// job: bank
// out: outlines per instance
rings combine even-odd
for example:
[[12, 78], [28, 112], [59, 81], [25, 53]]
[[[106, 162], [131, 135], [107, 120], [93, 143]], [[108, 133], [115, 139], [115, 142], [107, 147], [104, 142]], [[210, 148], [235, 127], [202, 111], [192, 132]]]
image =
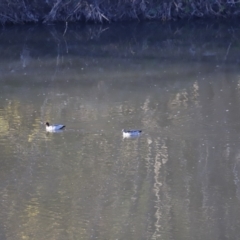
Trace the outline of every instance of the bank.
[[77, 21], [86, 22], [91, 22], [98, 23], [105, 22], [128, 21], [136, 20], [141, 21], [152, 20], [165, 21], [182, 19], [207, 18], [234, 18], [240, 16], [240, 1], [236, 0], [147, 0], [84, 0], [21, 0], [2, 0], [0, 4], [0, 21], [2, 24], [11, 23], [15, 24], [22, 23], [30, 23], [73, 22]]

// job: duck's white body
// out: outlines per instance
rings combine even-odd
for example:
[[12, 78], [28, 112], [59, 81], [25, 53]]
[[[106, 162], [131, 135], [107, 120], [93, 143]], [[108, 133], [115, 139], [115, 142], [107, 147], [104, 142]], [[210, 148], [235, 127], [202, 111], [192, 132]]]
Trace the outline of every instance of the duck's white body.
[[142, 131], [143, 130], [127, 130], [123, 129], [122, 131], [123, 135], [124, 138], [137, 137], [141, 135]]
[[63, 130], [65, 127], [65, 125], [60, 125], [62, 124], [56, 125], [50, 125], [47, 121], [46, 123], [46, 131], [51, 132], [57, 132]]

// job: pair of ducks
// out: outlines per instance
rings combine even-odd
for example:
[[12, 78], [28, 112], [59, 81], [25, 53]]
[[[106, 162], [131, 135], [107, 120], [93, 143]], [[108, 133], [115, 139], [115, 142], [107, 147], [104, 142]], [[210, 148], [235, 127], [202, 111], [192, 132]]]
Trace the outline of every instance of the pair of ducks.
[[[142, 130], [128, 130], [122, 129], [123, 137], [129, 138], [130, 137], [135, 137], [139, 136], [142, 132]], [[49, 122], [46, 122], [46, 131], [49, 132], [58, 132], [64, 129], [65, 127], [65, 125], [60, 125], [62, 124], [56, 125], [50, 125]]]

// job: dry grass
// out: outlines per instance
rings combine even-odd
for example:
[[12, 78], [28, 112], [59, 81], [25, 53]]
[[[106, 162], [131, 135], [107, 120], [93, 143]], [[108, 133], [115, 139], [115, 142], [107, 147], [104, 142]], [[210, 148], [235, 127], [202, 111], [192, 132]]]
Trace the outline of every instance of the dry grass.
[[173, 19], [200, 17], [234, 17], [240, 15], [240, 0], [2, 0], [0, 4], [0, 19], [1, 23], [14, 23], [37, 22], [42, 22], [63, 21], [67, 22], [74, 21], [80, 21], [103, 22], [130, 20], [158, 20], [165, 21]]

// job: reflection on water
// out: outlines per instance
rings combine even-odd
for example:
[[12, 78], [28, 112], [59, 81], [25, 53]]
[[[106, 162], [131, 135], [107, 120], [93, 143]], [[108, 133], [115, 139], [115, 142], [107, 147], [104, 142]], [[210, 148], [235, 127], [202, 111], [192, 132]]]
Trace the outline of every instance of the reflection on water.
[[[0, 140], [1, 164], [0, 239], [185, 239], [238, 239], [240, 235], [239, 227], [240, 217], [240, 165], [239, 136], [240, 82], [238, 46], [235, 40], [238, 33], [234, 26], [199, 24], [195, 26], [163, 25], [152, 23], [145, 25], [121, 25], [78, 27], [71, 26], [63, 39], [61, 27], [14, 27], [2, 31], [0, 69], [1, 78], [0, 99]], [[58, 133], [45, 133], [45, 121], [65, 124], [67, 129]], [[122, 129], [142, 129], [143, 133], [137, 138], [123, 138]]]

